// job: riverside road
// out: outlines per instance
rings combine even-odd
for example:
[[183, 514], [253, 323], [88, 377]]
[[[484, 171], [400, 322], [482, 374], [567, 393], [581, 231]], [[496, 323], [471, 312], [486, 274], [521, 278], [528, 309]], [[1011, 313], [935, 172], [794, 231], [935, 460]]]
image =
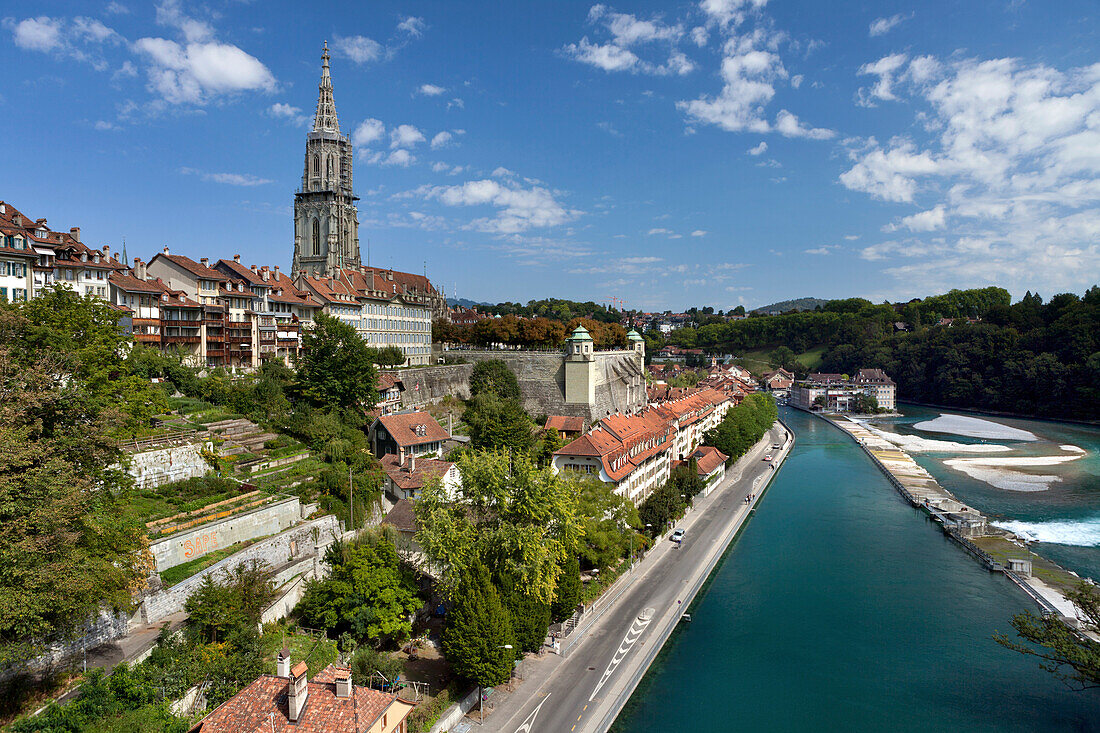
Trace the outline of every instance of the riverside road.
[[[563, 658], [553, 654], [538, 662], [522, 683], [485, 720], [483, 729], [508, 733], [607, 731], [683, 612], [712, 565], [725, 550], [725, 546], [747, 518], [755, 500], [792, 444], [786, 430], [778, 424], [727, 472], [727, 479], [707, 496], [699, 498], [684, 520], [675, 526], [688, 530], [681, 546], [664, 537], [633, 570], [635, 576], [620, 597], [593, 623]], [[772, 463], [761, 460], [768, 452], [774, 456]], [[781, 452], [770, 448], [773, 443], [783, 444]], [[745, 500], [751, 494], [755, 497], [751, 504]]]

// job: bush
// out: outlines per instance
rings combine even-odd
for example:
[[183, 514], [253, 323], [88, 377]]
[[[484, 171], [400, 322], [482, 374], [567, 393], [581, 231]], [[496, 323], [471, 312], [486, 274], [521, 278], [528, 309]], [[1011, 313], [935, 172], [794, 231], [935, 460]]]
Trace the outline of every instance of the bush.
[[392, 682], [398, 678], [405, 668], [401, 659], [395, 658], [386, 653], [378, 651], [368, 646], [361, 646], [353, 654], [350, 663], [354, 684], [363, 686], [368, 685], [372, 674], [380, 674], [388, 681]]

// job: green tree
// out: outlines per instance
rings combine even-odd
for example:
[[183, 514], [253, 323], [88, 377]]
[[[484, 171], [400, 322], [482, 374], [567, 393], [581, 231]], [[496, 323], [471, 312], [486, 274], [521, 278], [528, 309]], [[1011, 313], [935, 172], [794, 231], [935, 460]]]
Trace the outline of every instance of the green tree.
[[464, 454], [458, 461], [462, 487], [457, 497], [445, 491], [438, 481], [429, 482], [415, 506], [419, 528], [416, 539], [444, 580], [444, 589], [453, 597], [456, 581], [476, 562], [493, 568], [497, 576], [511, 578], [532, 596], [544, 602], [551, 602], [561, 566], [576, 552], [582, 529], [577, 516], [577, 491], [570, 481], [548, 469], [538, 469], [528, 456], [485, 452]]
[[523, 652], [537, 652], [545, 640], [550, 622], [551, 612], [551, 605], [548, 601], [535, 597], [528, 593], [525, 587], [517, 583], [514, 577], [496, 578], [494, 585], [498, 590], [511, 622], [516, 650]]
[[303, 334], [302, 354], [298, 362], [298, 382], [301, 392], [316, 405], [327, 408], [354, 408], [371, 409], [378, 400], [376, 371], [373, 364], [374, 354], [352, 326], [322, 312], [315, 318], [314, 327]]
[[469, 382], [471, 398], [481, 394], [492, 393], [504, 400], [519, 400], [521, 396], [519, 385], [516, 376], [503, 360], [493, 359], [477, 363], [472, 370]]
[[[126, 509], [125, 499], [131, 482], [117, 466], [125, 458], [113, 436], [124, 419], [117, 411], [101, 409], [101, 400], [68, 370], [74, 366], [63, 354], [50, 354], [38, 348], [16, 355], [9, 346], [0, 345], [0, 644], [0, 664], [15, 662], [34, 654], [46, 638], [68, 634], [104, 606], [127, 610], [133, 594], [141, 589], [151, 566], [143, 527]], [[9, 335], [12, 322], [23, 319], [8, 308], [0, 308], [0, 336]], [[11, 340], [0, 337], [0, 344], [12, 344]]]
[[639, 507], [639, 516], [642, 523], [649, 526], [647, 532], [650, 536], [655, 537], [663, 533], [669, 523], [678, 519], [683, 515], [686, 505], [680, 491], [670, 479], [656, 489]]
[[403, 350], [399, 347], [395, 345], [388, 345], [378, 350], [376, 358], [379, 365], [383, 367], [393, 367], [400, 366], [406, 363], [407, 358]]
[[[1100, 687], [1100, 643], [1069, 627], [1056, 616], [1037, 616], [1029, 611], [1013, 616], [1012, 623], [1017, 635], [1028, 644], [1019, 644], [1002, 633], [994, 636], [997, 642], [1008, 648], [1039, 659], [1041, 667], [1071, 686], [1080, 689]], [[1100, 632], [1100, 591], [1096, 586], [1082, 582], [1076, 590], [1068, 592], [1066, 596], [1079, 610], [1085, 621], [1085, 631]]]
[[350, 665], [353, 681], [357, 685], [367, 686], [371, 681], [370, 676], [380, 674], [387, 680], [392, 682], [403, 672], [404, 666], [400, 659], [396, 658], [385, 652], [379, 651], [367, 646], [362, 646], [357, 648], [350, 658]]
[[485, 392], [469, 400], [463, 418], [469, 427], [471, 446], [476, 450], [501, 451], [510, 451], [514, 454], [526, 454], [533, 447], [535, 425], [519, 403], [513, 399], [502, 399], [492, 392]]
[[335, 633], [350, 632], [357, 640], [368, 641], [377, 646], [407, 638], [411, 631], [410, 616], [422, 605], [416, 595], [416, 587], [410, 573], [401, 566], [395, 546], [389, 538], [380, 532], [364, 534], [350, 545], [338, 542], [331, 546], [325, 558], [332, 570], [326, 579], [310, 581], [295, 611], [306, 625], [329, 630]]
[[579, 558], [575, 555], [571, 555], [562, 568], [555, 591], [555, 595], [551, 610], [552, 621], [561, 622], [573, 615], [575, 607], [580, 603], [582, 587], [580, 576]]
[[460, 676], [483, 687], [501, 684], [511, 676], [515, 654], [506, 646], [514, 646], [514, 639], [508, 613], [504, 607], [484, 565], [474, 561], [461, 575], [454, 597], [454, 603], [448, 614], [442, 638], [442, 649], [453, 670]]
[[637, 549], [641, 549], [641, 544], [637, 539], [632, 543], [631, 537], [641, 526], [638, 510], [632, 501], [616, 493], [612, 485], [604, 483], [595, 476], [585, 476], [575, 479], [578, 490], [578, 513], [583, 527], [583, 540], [579, 547], [580, 556], [587, 566], [603, 569], [611, 567], [628, 555], [632, 544]]
[[555, 452], [564, 446], [565, 442], [556, 428], [550, 428], [543, 432], [538, 441], [536, 452], [535, 452], [537, 464], [541, 469], [550, 466]]
[[188, 633], [199, 643], [213, 643], [226, 640], [235, 630], [252, 628], [258, 623], [264, 610], [275, 599], [275, 590], [270, 579], [270, 569], [263, 561], [256, 560], [250, 563], [240, 563], [219, 582], [210, 574], [205, 577], [199, 589], [188, 598], [184, 608], [188, 613]]

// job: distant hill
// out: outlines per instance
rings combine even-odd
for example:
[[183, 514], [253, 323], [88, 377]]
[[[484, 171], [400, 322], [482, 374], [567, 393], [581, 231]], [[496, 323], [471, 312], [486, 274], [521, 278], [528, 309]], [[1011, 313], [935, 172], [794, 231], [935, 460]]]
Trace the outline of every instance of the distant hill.
[[494, 304], [483, 302], [479, 302], [464, 298], [459, 298], [447, 297], [448, 306], [455, 307], [471, 308], [479, 306], [490, 306]]
[[757, 312], [767, 314], [777, 314], [795, 310], [803, 311], [810, 310], [814, 310], [817, 306], [826, 304], [829, 300], [809, 297], [790, 300], [786, 300], [752, 309], [752, 312]]

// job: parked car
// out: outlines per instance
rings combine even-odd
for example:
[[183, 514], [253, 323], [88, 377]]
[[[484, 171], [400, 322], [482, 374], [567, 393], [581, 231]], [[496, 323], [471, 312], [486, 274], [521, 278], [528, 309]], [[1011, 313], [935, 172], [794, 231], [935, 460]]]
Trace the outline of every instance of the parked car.
[[768, 462], [772, 461], [772, 455], [769, 454], [764, 456], [763, 461]]
[[670, 537], [671, 540], [675, 542], [682, 542], [685, 536], [685, 530], [680, 528], [675, 529]]

